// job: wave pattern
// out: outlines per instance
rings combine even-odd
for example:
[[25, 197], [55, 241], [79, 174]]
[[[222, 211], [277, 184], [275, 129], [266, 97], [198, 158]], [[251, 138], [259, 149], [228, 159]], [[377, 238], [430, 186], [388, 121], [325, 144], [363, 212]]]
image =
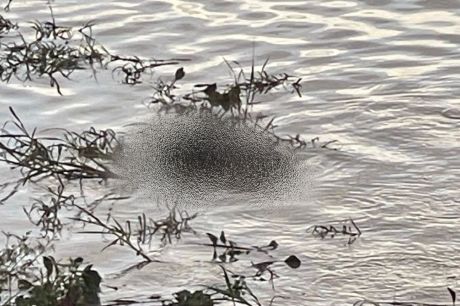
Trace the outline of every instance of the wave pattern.
[[[288, 203], [275, 211], [258, 207], [245, 207], [245, 198], [236, 203], [229, 202], [206, 212], [206, 221], [216, 228], [225, 222], [225, 231], [234, 236], [262, 239], [272, 237], [278, 241], [284, 251], [299, 254], [306, 265], [276, 282], [278, 290], [291, 295], [290, 305], [309, 303], [328, 304], [353, 302], [363, 297], [379, 300], [416, 300], [434, 304], [442, 297], [449, 302], [445, 289], [452, 276], [459, 275], [458, 254], [460, 239], [457, 222], [460, 193], [460, 99], [460, 11], [457, 0], [430, 1], [426, 0], [249, 1], [176, 0], [160, 1], [54, 1], [56, 21], [79, 25], [90, 19], [96, 20], [95, 33], [101, 42], [118, 53], [160, 58], [186, 57], [191, 60], [186, 65], [186, 83], [229, 82], [223, 58], [250, 65], [253, 43], [259, 65], [270, 56], [272, 71], [291, 72], [303, 78], [303, 98], [279, 93], [265, 97], [260, 107], [267, 113], [276, 117], [279, 132], [340, 141], [342, 149], [337, 152], [319, 151], [314, 159], [305, 159], [306, 165], [321, 173], [314, 181], [315, 197]], [[145, 110], [137, 107], [150, 90], [148, 86], [129, 88], [117, 85], [108, 74], [101, 73], [98, 84], [90, 79], [65, 83], [64, 97], [59, 97], [44, 84], [30, 84], [24, 87], [20, 84], [0, 85], [2, 110], [12, 104], [27, 123], [45, 128], [53, 126], [79, 128], [96, 122], [103, 127], [118, 128], [137, 119]], [[337, 240], [319, 241], [304, 233], [308, 225], [351, 217], [362, 227], [363, 237], [349, 248]], [[45, 19], [49, 13], [44, 3], [35, 1], [15, 1], [11, 15], [22, 20]], [[137, 292], [152, 292], [152, 286], [179, 286], [164, 276], [172, 271], [155, 272], [156, 281], [148, 272], [130, 286]], [[176, 279], [190, 280], [199, 277], [187, 259], [201, 256], [188, 249], [189, 256], [175, 263]], [[158, 73], [166, 78], [173, 72], [165, 68]], [[6, 121], [8, 114], [0, 111], [0, 120]], [[118, 213], [129, 215], [133, 208]], [[202, 284], [214, 280], [198, 279]]]

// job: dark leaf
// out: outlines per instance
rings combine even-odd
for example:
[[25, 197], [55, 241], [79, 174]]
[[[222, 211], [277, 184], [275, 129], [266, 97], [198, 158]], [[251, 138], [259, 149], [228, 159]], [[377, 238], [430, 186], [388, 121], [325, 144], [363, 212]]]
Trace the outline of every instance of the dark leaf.
[[178, 69], [175, 74], [175, 81], [180, 80], [185, 76], [184, 68], [182, 67]]
[[76, 264], [78, 266], [82, 264], [83, 263], [83, 259], [82, 257], [78, 257], [74, 260], [74, 264]]
[[214, 247], [215, 245], [216, 247], [218, 240], [218, 238], [214, 235], [210, 233], [206, 233], [211, 241]]
[[54, 259], [50, 256], [44, 256], [43, 259], [44, 265], [46, 269], [48, 279], [50, 277], [53, 272], [53, 263]]
[[226, 262], [226, 255], [224, 254], [222, 254], [218, 256], [219, 260], [222, 262]]
[[451, 296], [453, 304], [455, 306], [456, 300], [456, 293], [453, 289], [449, 288], [447, 288]]
[[254, 267], [260, 271], [265, 271], [268, 267], [274, 263], [273, 261], [268, 261], [270, 262], [263, 262], [255, 264], [253, 264], [253, 268]]
[[27, 290], [31, 288], [32, 286], [33, 288], [33, 284], [26, 280], [22, 280], [22, 279], [18, 281], [18, 289], [23, 290]]
[[294, 255], [290, 255], [285, 261], [285, 262], [289, 267], [294, 269], [298, 268], [301, 264], [301, 261]]
[[110, 247], [116, 244], [121, 240], [118, 239], [116, 239], [114, 240], [105, 246], [101, 251], [101, 252]]
[[98, 272], [92, 269], [92, 265], [88, 265], [84, 270], [82, 275], [87, 290], [87, 298], [97, 299], [98, 292], [100, 292], [100, 284], [102, 280]]
[[230, 280], [228, 274], [226, 270], [223, 266], [219, 266], [222, 268], [224, 275], [225, 280], [227, 287], [231, 294], [232, 293], [233, 295], [233, 292]]
[[178, 301], [179, 305], [182, 305], [187, 302], [191, 295], [190, 291], [186, 290], [181, 290], [183, 291], [176, 292], [174, 295], [176, 300]]
[[278, 243], [274, 240], [273, 240], [267, 245], [270, 247], [274, 250], [277, 249], [278, 245]]
[[226, 239], [224, 231], [222, 231], [220, 237], [220, 241], [225, 244], [226, 244]]

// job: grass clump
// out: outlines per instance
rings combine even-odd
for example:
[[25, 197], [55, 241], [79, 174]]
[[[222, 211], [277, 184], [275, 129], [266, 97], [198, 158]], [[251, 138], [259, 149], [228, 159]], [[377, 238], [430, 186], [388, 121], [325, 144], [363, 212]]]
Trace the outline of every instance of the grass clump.
[[57, 263], [53, 257], [49, 256], [43, 257], [44, 272], [43, 268], [38, 278], [33, 282], [23, 279], [19, 281], [18, 288], [21, 292], [15, 299], [14, 303], [18, 306], [31, 306], [35, 305], [58, 306], [68, 305], [77, 306], [83, 306], [100, 305], [99, 295], [100, 289], [100, 285], [102, 280], [98, 272], [92, 268], [92, 265], [87, 265], [82, 268], [83, 258], [69, 259], [69, 263]]
[[[153, 219], [142, 213], [133, 220], [121, 221], [111, 215], [101, 216], [95, 211], [99, 204], [109, 200], [118, 201], [127, 197], [108, 194], [89, 203], [78, 202], [85, 197], [65, 192], [68, 181], [78, 181], [89, 180], [105, 181], [123, 178], [110, 170], [110, 164], [124, 148], [113, 130], [98, 130], [92, 127], [80, 133], [61, 129], [61, 135], [49, 137], [39, 135], [36, 129], [28, 130], [18, 115], [10, 108], [13, 119], [7, 122], [0, 131], [0, 161], [21, 173], [20, 179], [0, 185], [0, 192], [12, 186], [11, 190], [0, 200], [2, 204], [26, 183], [48, 182], [47, 195], [34, 200], [32, 206], [23, 210], [47, 242], [58, 238], [66, 225], [61, 212], [63, 208], [74, 214], [66, 220], [85, 226], [80, 234], [98, 234], [109, 239], [103, 250], [109, 247], [125, 247], [144, 260], [134, 267], [140, 269], [146, 264], [159, 261], [151, 254], [151, 241], [159, 236], [160, 248], [182, 238], [185, 232], [195, 233], [189, 223], [197, 217], [173, 208], [165, 218]], [[51, 21], [35, 21], [31, 23], [32, 35], [27, 35], [12, 22], [0, 16], [0, 81], [7, 82], [16, 79], [23, 82], [44, 78], [62, 95], [60, 79], [70, 79], [74, 72], [90, 68], [95, 78], [97, 69], [112, 68], [112, 74], [124, 84], [135, 85], [143, 83], [143, 75], [150, 73], [159, 66], [179, 64], [183, 59], [158, 60], [112, 54], [94, 38], [91, 21], [78, 28], [62, 26], [57, 23], [51, 9]], [[208, 112], [220, 118], [231, 118], [237, 124], [250, 124], [271, 135], [277, 141], [287, 141], [297, 148], [314, 147], [318, 140], [306, 141], [299, 136], [280, 137], [275, 132], [274, 118], [252, 113], [253, 107], [260, 102], [260, 96], [282, 89], [301, 96], [301, 79], [285, 73], [273, 74], [267, 71], [269, 59], [265, 61], [260, 69], [255, 69], [254, 56], [249, 72], [238, 62], [224, 60], [233, 78], [232, 84], [195, 84], [191, 93], [175, 94], [178, 84], [187, 76], [184, 67], [177, 69], [171, 81], [166, 83], [160, 79], [155, 83], [153, 93], [148, 101], [149, 105], [158, 105], [158, 111], [197, 112]], [[28, 238], [7, 236], [17, 242], [0, 251], [0, 281], [2, 298], [0, 305], [37, 305], [100, 305], [99, 294], [102, 278], [91, 265], [83, 265], [83, 258], [77, 257], [64, 264], [45, 254], [50, 248], [50, 244], [33, 246]], [[275, 268], [277, 263], [296, 270], [302, 263], [294, 254], [282, 260], [271, 255], [279, 246], [276, 240], [261, 246], [243, 246], [227, 238], [223, 230], [219, 236], [206, 233], [211, 242], [200, 244], [214, 251], [210, 264], [221, 266], [224, 283], [194, 291], [184, 290], [177, 292], [170, 298], [152, 298], [146, 301], [116, 299], [109, 305], [126, 305], [143, 303], [176, 306], [209, 306], [227, 302], [244, 305], [263, 305], [250, 286], [251, 281], [269, 281], [274, 291]], [[247, 267], [254, 269], [251, 275], [236, 274], [223, 267], [247, 259]], [[261, 252], [270, 259], [260, 262], [253, 262], [247, 258], [257, 252]]]
[[308, 148], [321, 148], [337, 150], [330, 146], [337, 141], [320, 142], [318, 136], [310, 141], [305, 140], [298, 134], [294, 136], [280, 136], [275, 131], [276, 126], [274, 123], [275, 117], [269, 118], [269, 116], [252, 112], [253, 107], [260, 103], [259, 96], [268, 94], [281, 89], [294, 93], [301, 97], [301, 79], [286, 73], [274, 74], [268, 72], [267, 67], [270, 59], [266, 59], [260, 70], [255, 68], [254, 58], [249, 71], [245, 70], [238, 61], [231, 62], [224, 60], [233, 78], [233, 83], [221, 86], [215, 83], [209, 84], [195, 84], [192, 91], [184, 94], [176, 94], [177, 82], [187, 76], [183, 67], [178, 69], [170, 82], [165, 82], [159, 79], [153, 87], [153, 92], [146, 102], [148, 106], [159, 105], [158, 111], [168, 113], [172, 111], [182, 115], [205, 112], [220, 118], [232, 119], [235, 124], [247, 124], [269, 135], [277, 142], [287, 143], [297, 149]]
[[[0, 268], [0, 306], [31, 306], [35, 305], [46, 306], [61, 306], [66, 305], [81, 306], [100, 305], [99, 297], [100, 285], [102, 280], [98, 272], [93, 269], [91, 265], [82, 266], [83, 262], [82, 258], [69, 259], [68, 263], [59, 263], [51, 256], [42, 256], [44, 249], [32, 249], [27, 245], [27, 240], [22, 237], [14, 237], [19, 240], [19, 244], [0, 250], [0, 259], [1, 263]], [[39, 258], [43, 259], [43, 263], [39, 265]], [[13, 252], [11, 247], [16, 248]]]
[[[232, 263], [238, 261], [241, 255], [248, 255], [252, 252], [261, 252], [270, 256], [273, 260], [256, 263], [251, 262], [251, 267], [256, 269], [256, 272], [253, 276], [254, 280], [265, 281], [264, 275], [269, 273], [269, 278], [268, 280], [271, 284], [274, 291], [274, 278], [279, 276], [272, 270], [272, 265], [276, 263], [282, 262], [292, 269], [296, 269], [301, 266], [301, 262], [297, 256], [291, 255], [283, 261], [274, 259], [270, 254], [270, 251], [276, 250], [279, 246], [277, 242], [273, 240], [266, 245], [260, 246], [239, 246], [236, 242], [227, 239], [224, 231], [222, 231], [219, 238], [211, 233], [206, 233], [212, 244], [202, 244], [205, 246], [212, 246], [213, 252], [212, 261], [222, 263]], [[218, 253], [218, 249], [222, 251]]]
[[26, 234], [21, 236], [10, 233], [2, 232], [5, 239], [5, 244], [0, 250], [0, 305], [2, 306], [11, 305], [12, 303], [20, 294], [17, 289], [21, 281], [33, 278], [38, 271], [36, 264], [37, 260], [43, 255], [49, 246], [49, 243], [45, 243], [35, 240], [31, 237], [31, 232], [27, 232]]
[[[51, 87], [55, 87], [58, 93], [63, 95], [59, 78], [69, 79], [75, 71], [91, 68], [95, 79], [97, 68], [106, 69], [111, 65], [115, 75], [121, 76], [121, 83], [132, 85], [140, 84], [143, 74], [150, 72], [155, 68], [161, 66], [179, 64], [178, 60], [166, 60], [144, 59], [134, 56], [124, 56], [112, 54], [102, 45], [97, 42], [93, 34], [93, 22], [88, 22], [80, 27], [68, 27], [57, 24], [53, 11], [50, 5], [51, 17], [49, 21], [33, 21], [31, 27], [34, 35], [26, 35], [22, 29], [0, 15], [0, 81], [8, 83], [13, 77], [22, 82], [26, 82], [44, 78], [48, 79]], [[1, 36], [14, 31], [13, 35]]]
[[0, 132], [0, 160], [14, 169], [19, 169], [22, 176], [18, 181], [0, 184], [0, 191], [10, 185], [14, 185], [11, 192], [0, 200], [0, 204], [12, 196], [20, 186], [30, 182], [37, 182], [46, 178], [50, 178], [71, 180], [115, 178], [119, 176], [112, 172], [104, 162], [110, 160], [119, 148], [119, 143], [112, 130], [98, 130], [91, 128], [81, 133], [72, 132], [65, 130], [61, 137], [45, 137], [37, 136], [37, 129], [29, 131], [10, 106], [10, 112], [15, 120], [6, 122]]
[[186, 75], [183, 67], [178, 69], [175, 74], [172, 81], [168, 83], [161, 80], [158, 81], [154, 87], [154, 92], [151, 97], [147, 100], [147, 104], [159, 104], [162, 106], [161, 110], [180, 109], [196, 109], [217, 110], [219, 114], [230, 112], [232, 115], [237, 116], [241, 119], [247, 119], [251, 118], [250, 110], [251, 106], [258, 104], [256, 97], [262, 94], [266, 94], [281, 87], [294, 90], [301, 97], [300, 88], [301, 90], [300, 78], [286, 74], [271, 74], [266, 71], [266, 67], [268, 63], [268, 58], [260, 70], [256, 71], [253, 60], [250, 73], [246, 72], [237, 61], [231, 63], [224, 59], [234, 79], [234, 83], [224, 86], [221, 90], [216, 83], [206, 84], [194, 84], [194, 91], [181, 95], [175, 95], [173, 92], [176, 87], [177, 81], [183, 79]]

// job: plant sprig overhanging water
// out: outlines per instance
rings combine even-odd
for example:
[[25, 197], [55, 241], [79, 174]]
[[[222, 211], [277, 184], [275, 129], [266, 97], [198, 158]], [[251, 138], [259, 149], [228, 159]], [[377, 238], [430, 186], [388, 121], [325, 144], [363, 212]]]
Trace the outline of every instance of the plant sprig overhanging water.
[[317, 136], [309, 141], [301, 138], [300, 134], [293, 136], [280, 136], [275, 131], [276, 126], [274, 123], [275, 117], [270, 118], [266, 115], [252, 112], [252, 107], [261, 102], [256, 99], [259, 95], [264, 95], [279, 88], [296, 93], [301, 97], [301, 79], [286, 73], [274, 74], [267, 72], [268, 58], [259, 71], [254, 66], [254, 59], [249, 73], [244, 70], [238, 62], [233, 62], [233, 66], [225, 60], [234, 79], [232, 84], [228, 84], [220, 88], [216, 83], [208, 84], [196, 84], [191, 92], [176, 95], [175, 91], [177, 82], [186, 76], [184, 68], [179, 68], [170, 82], [166, 82], [159, 78], [153, 87], [153, 93], [144, 101], [148, 106], [159, 105], [158, 112], [163, 113], [173, 112], [184, 115], [196, 113], [208, 113], [220, 118], [232, 119], [235, 124], [248, 124], [253, 126], [257, 129], [265, 132], [273, 137], [274, 141], [289, 143], [293, 148], [300, 149], [310, 147], [338, 150], [330, 145], [336, 144], [337, 140], [321, 142]]
[[[91, 34], [92, 23], [90, 22], [75, 30], [69, 27], [57, 25], [50, 6], [51, 14], [51, 21], [42, 22], [38, 21], [33, 21], [31, 27], [34, 32], [33, 38], [24, 35], [20, 27], [16, 27], [13, 35], [9, 35], [6, 40], [4, 37], [0, 42], [0, 80], [3, 82], [10, 82], [13, 77], [22, 82], [32, 81], [35, 78], [48, 78], [51, 87], [56, 87], [57, 92], [62, 95], [61, 86], [57, 79], [59, 76], [68, 79], [75, 70], [82, 69], [87, 65], [93, 66], [96, 62], [102, 66], [105, 52], [102, 48], [96, 47], [96, 43]], [[80, 39], [75, 39], [75, 33], [80, 33]]]
[[61, 182], [56, 189], [50, 186], [46, 188], [49, 196], [49, 202], [46, 202], [43, 197], [35, 199], [30, 208], [23, 208], [24, 211], [30, 222], [35, 226], [39, 227], [43, 237], [47, 237], [54, 238], [61, 234], [64, 227], [64, 223], [60, 215], [61, 208], [71, 208], [75, 203], [75, 195], [68, 195], [64, 194], [64, 186]]
[[[72, 221], [68, 217], [80, 217], [84, 212], [78, 209], [79, 205], [84, 206], [86, 210], [93, 213], [100, 204], [110, 201], [113, 203], [130, 198], [126, 196], [121, 196], [115, 193], [110, 192], [98, 198], [88, 201], [84, 194], [78, 196], [72, 193], [65, 192], [65, 182], [59, 181], [55, 187], [53, 185], [46, 187], [46, 194], [34, 199], [32, 205], [28, 208], [24, 207], [23, 210], [31, 223], [38, 228], [42, 237], [49, 239], [60, 239], [63, 230], [71, 226]], [[65, 210], [66, 214], [62, 214], [62, 210]]]
[[[91, 20], [82, 26], [77, 28], [58, 25], [54, 16], [52, 8], [50, 5], [51, 21], [33, 21], [31, 27], [34, 33], [31, 38], [23, 33], [22, 29], [12, 22], [0, 15], [0, 81], [8, 83], [13, 77], [22, 82], [32, 81], [37, 78], [48, 78], [51, 87], [55, 87], [58, 93], [63, 95], [59, 78], [69, 79], [75, 71], [90, 68], [95, 78], [97, 69], [106, 69], [111, 65], [113, 74], [121, 77], [121, 82], [125, 84], [134, 85], [142, 83], [142, 76], [146, 73], [152, 73], [153, 69], [165, 65], [175, 65], [186, 59], [161, 60], [157, 59], [145, 59], [135, 56], [124, 56], [110, 53], [105, 47], [97, 42], [94, 36], [92, 28], [94, 24]], [[7, 36], [1, 35], [11, 33]]]
[[[10, 111], [14, 119], [5, 123], [0, 131], [0, 160], [11, 167], [19, 169], [22, 177], [16, 181], [11, 193], [0, 199], [0, 203], [4, 202], [16, 192], [19, 186], [31, 182], [36, 182], [46, 178], [54, 178], [58, 180], [106, 179], [118, 177], [118, 175], [111, 171], [105, 163], [105, 159], [109, 161], [119, 148], [119, 143], [112, 130], [97, 130], [92, 128], [79, 134], [65, 130], [62, 137], [47, 137], [37, 136], [37, 129], [29, 131], [10, 106]], [[9, 181], [8, 185], [13, 184]]]
[[[155, 295], [147, 299], [118, 299], [110, 301], [106, 306], [136, 305], [145, 304], [151, 305], [174, 306], [213, 306], [220, 305], [224, 302], [230, 302], [234, 305], [261, 306], [263, 305], [246, 281], [246, 276], [233, 273], [223, 266], [219, 266], [222, 270], [224, 283], [211, 286], [204, 286], [204, 289], [192, 291], [184, 289], [173, 294], [171, 299]], [[276, 298], [287, 298], [276, 294], [267, 305], [272, 306]]]
[[17, 24], [14, 24], [11, 20], [4, 18], [1, 14], [0, 17], [0, 38], [1, 40], [2, 36], [7, 34], [12, 30], [14, 30], [18, 28]]
[[[255, 100], [258, 95], [263, 95], [281, 87], [287, 90], [291, 90], [301, 96], [301, 78], [289, 75], [287, 73], [273, 74], [267, 72], [266, 67], [268, 63], [268, 58], [260, 70], [255, 70], [253, 58], [250, 75], [244, 70], [237, 61], [233, 61], [234, 67], [228, 61], [224, 59], [234, 79], [232, 84], [225, 85], [221, 90], [216, 83], [206, 84], [195, 84], [192, 92], [177, 96], [172, 91], [178, 87], [175, 86], [178, 81], [184, 78], [185, 74], [183, 66], [177, 70], [172, 81], [169, 83], [159, 79], [153, 88], [153, 94], [146, 102], [150, 104], [161, 104], [163, 111], [172, 108], [174, 104], [188, 102], [193, 106], [201, 105], [207, 109], [215, 109], [219, 112], [230, 112], [237, 115], [241, 118], [249, 118], [251, 106], [260, 103]], [[234, 70], [239, 68], [238, 72]]]
[[[171, 301], [169, 305], [168, 303], [161, 305], [176, 306], [213, 306], [225, 301], [230, 302], [234, 305], [264, 306], [246, 281], [247, 277], [244, 275], [232, 273], [222, 265], [220, 265], [225, 283], [222, 285], [206, 286], [206, 289], [193, 291], [193, 293], [187, 290], [183, 290], [174, 294], [175, 301]], [[288, 298], [280, 295], [276, 295], [271, 298], [269, 303], [264, 305], [272, 306], [276, 298]]]
[[[205, 243], [200, 245], [213, 247], [213, 254], [212, 261], [229, 262], [233, 262], [238, 261], [238, 256], [244, 254], [248, 254], [253, 251], [262, 252], [268, 254], [268, 251], [278, 249], [278, 243], [273, 240], [268, 244], [264, 246], [240, 246], [235, 242], [226, 238], [225, 232], [221, 231], [219, 238], [211, 233], [206, 233], [212, 244], [207, 244]], [[222, 249], [222, 253], [218, 254], [218, 249]]]
[[162, 244], [172, 243], [172, 237], [177, 240], [181, 239], [182, 234], [186, 232], [194, 232], [189, 223], [192, 219], [196, 218], [197, 214], [189, 215], [186, 212], [180, 211], [175, 208], [170, 209], [168, 216], [164, 219], [156, 220], [149, 218], [144, 214], [139, 215], [134, 222], [127, 220], [122, 224], [115, 218], [109, 214], [105, 220], [101, 219], [92, 212], [76, 204], [73, 205], [80, 210], [82, 216], [70, 218], [75, 221], [80, 222], [85, 226], [94, 226], [97, 230], [90, 230], [80, 231], [80, 233], [89, 234], [100, 234], [106, 236], [111, 236], [114, 238], [103, 249], [116, 245], [126, 246], [134, 251], [137, 256], [141, 256], [147, 263], [156, 261], [148, 254], [148, 250], [144, 250], [144, 245], [150, 245], [154, 235], [159, 234]]
[[332, 222], [333, 223], [340, 223], [340, 225], [335, 225], [335, 226], [331, 224], [327, 225], [314, 225], [308, 228], [307, 227], [307, 232], [311, 232], [312, 236], [318, 237], [322, 239], [329, 238], [333, 238], [339, 235], [343, 236], [348, 237], [347, 245], [353, 244], [356, 240], [358, 238], [361, 236], [362, 232], [354, 220], [350, 218], [350, 219], [340, 221]]
[[[222, 263], [232, 263], [238, 261], [240, 256], [244, 255], [248, 255], [252, 252], [262, 252], [269, 255], [272, 259], [270, 252], [275, 250], [279, 247], [278, 243], [274, 240], [263, 246], [240, 246], [235, 242], [226, 238], [225, 232], [221, 231], [219, 238], [211, 233], [206, 233], [212, 244], [201, 244], [204, 246], [212, 246], [213, 252], [212, 261]], [[273, 264], [280, 262], [284, 262], [289, 268], [296, 269], [301, 266], [301, 262], [296, 255], [291, 255], [283, 261], [274, 259], [267, 261], [257, 263], [251, 262], [251, 266], [257, 270], [253, 277], [255, 280], [265, 281], [264, 274], [268, 274], [269, 278], [268, 280], [271, 284], [274, 291], [274, 279], [277, 275], [272, 268]], [[218, 253], [218, 249], [223, 251], [219, 252]]]

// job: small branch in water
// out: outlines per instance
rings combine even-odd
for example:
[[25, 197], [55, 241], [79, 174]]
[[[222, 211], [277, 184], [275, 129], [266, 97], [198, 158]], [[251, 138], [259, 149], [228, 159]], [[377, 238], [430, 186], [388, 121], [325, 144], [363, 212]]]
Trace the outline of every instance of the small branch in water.
[[[333, 238], [338, 235], [348, 236], [349, 238], [347, 243], [350, 245], [354, 243], [358, 237], [360, 237], [362, 233], [361, 231], [353, 219], [349, 219], [344, 221], [339, 221], [342, 223], [341, 228], [333, 225], [315, 225], [307, 229], [307, 232], [311, 232], [313, 236], [318, 237], [324, 239], [328, 237]], [[348, 221], [350, 224], [346, 224]]]
[[[19, 185], [39, 181], [46, 178], [64, 179], [71, 180], [120, 178], [119, 176], [110, 170], [105, 164], [105, 160], [111, 160], [116, 153], [122, 148], [113, 130], [102, 130], [98, 131], [93, 128], [80, 133], [65, 130], [62, 137], [38, 137], [36, 128], [30, 132], [10, 106], [10, 111], [14, 119], [5, 123], [0, 131], [0, 162], [4, 162], [13, 168], [18, 168], [22, 176], [13, 187], [12, 191], [2, 198], [1, 203], [10, 198], [17, 190]], [[13, 184], [10, 182], [0, 185], [0, 191]]]

